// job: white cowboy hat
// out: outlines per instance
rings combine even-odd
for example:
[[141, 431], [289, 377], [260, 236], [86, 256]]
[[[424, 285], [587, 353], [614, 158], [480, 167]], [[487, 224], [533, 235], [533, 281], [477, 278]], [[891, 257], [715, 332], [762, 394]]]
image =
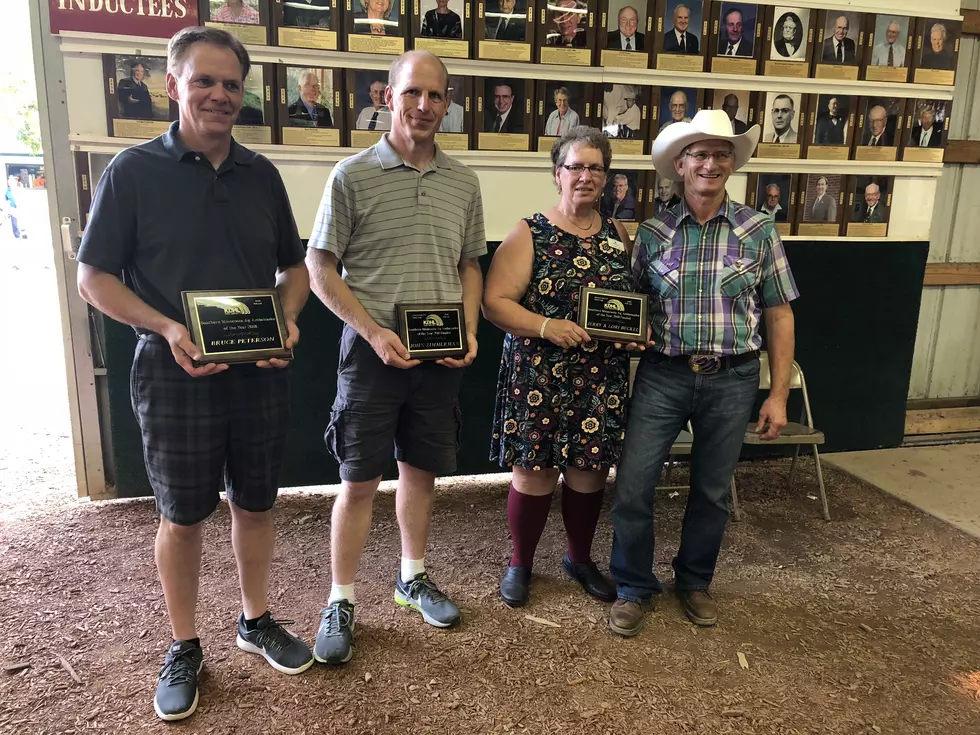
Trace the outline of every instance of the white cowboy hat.
[[734, 170], [738, 170], [747, 163], [758, 143], [761, 132], [759, 125], [753, 125], [745, 133], [736, 135], [726, 112], [722, 110], [700, 110], [690, 122], [675, 122], [662, 131], [654, 142], [651, 157], [656, 171], [664, 178], [676, 181], [682, 180], [682, 176], [677, 173], [674, 166], [674, 160], [688, 145], [705, 140], [727, 140], [733, 144], [735, 159]]

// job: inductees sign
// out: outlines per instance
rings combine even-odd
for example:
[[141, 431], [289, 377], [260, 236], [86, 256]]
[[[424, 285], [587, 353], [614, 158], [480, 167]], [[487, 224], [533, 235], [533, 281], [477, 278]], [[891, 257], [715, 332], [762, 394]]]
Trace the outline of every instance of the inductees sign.
[[197, 0], [49, 0], [51, 33], [57, 34], [63, 31], [78, 31], [149, 37], [168, 38], [182, 28], [199, 24]]

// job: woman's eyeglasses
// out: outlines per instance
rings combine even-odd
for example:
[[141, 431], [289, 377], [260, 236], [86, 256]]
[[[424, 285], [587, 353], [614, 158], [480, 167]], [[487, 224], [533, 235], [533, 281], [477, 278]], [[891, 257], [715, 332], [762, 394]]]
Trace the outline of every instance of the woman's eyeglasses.
[[593, 176], [598, 176], [603, 174], [606, 172], [606, 168], [601, 165], [591, 165], [587, 166], [579, 164], [573, 164], [569, 165], [561, 164], [559, 166], [565, 169], [575, 176], [580, 176], [583, 171], [587, 170]]

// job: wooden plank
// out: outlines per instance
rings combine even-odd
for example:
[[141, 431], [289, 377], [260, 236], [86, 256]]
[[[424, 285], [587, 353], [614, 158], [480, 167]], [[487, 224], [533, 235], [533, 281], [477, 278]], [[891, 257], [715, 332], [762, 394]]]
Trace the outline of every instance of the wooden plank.
[[964, 35], [980, 35], [980, 11], [961, 7], [960, 12], [964, 18], [961, 33]]
[[932, 410], [906, 411], [905, 435], [935, 434], [980, 431], [980, 407], [967, 407]]
[[980, 263], [931, 263], [926, 265], [923, 286], [972, 285], [980, 285]]
[[975, 164], [980, 163], [980, 141], [968, 140], [950, 140], [944, 154], [944, 163]]
[[924, 410], [931, 410], [980, 406], [980, 396], [974, 396], [972, 397], [927, 398], [921, 399], [909, 399], [906, 403], [906, 407], [908, 411]]

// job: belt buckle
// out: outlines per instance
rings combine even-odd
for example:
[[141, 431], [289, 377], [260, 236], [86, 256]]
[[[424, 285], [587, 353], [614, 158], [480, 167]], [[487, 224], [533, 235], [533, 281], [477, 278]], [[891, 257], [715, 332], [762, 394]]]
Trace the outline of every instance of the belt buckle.
[[697, 354], [689, 356], [688, 364], [691, 371], [697, 374], [711, 375], [717, 373], [721, 367], [721, 359], [718, 355]]

